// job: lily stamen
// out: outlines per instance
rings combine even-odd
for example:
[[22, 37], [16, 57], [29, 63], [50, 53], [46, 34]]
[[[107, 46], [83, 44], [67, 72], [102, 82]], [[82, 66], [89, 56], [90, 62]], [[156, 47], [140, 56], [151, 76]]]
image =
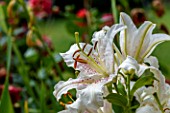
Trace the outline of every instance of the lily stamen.
[[84, 50], [87, 45], [87, 43], [83, 46], [82, 51], [84, 51]]
[[98, 42], [97, 40], [94, 45], [94, 49], [95, 51], [98, 43]]
[[93, 49], [92, 47], [87, 55], [88, 57], [90, 55]]
[[74, 57], [76, 53], [80, 52], [82, 50], [77, 50], [73, 53], [72, 57]]

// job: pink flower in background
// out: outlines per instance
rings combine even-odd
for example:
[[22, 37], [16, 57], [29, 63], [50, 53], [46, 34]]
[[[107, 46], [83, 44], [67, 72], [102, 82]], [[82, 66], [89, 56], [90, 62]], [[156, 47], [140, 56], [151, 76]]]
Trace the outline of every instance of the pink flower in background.
[[29, 5], [32, 9], [35, 15], [40, 18], [46, 17], [50, 14], [52, 13], [52, 0], [29, 0]]
[[101, 20], [103, 24], [102, 23], [101, 28], [105, 26], [112, 26], [114, 23], [114, 19], [112, 14], [110, 13], [106, 13], [102, 15]]
[[77, 17], [80, 18], [85, 18], [86, 16], [86, 14], [87, 10], [85, 9], [80, 9], [76, 14]]
[[110, 13], [107, 13], [103, 14], [101, 19], [103, 22], [112, 21], [113, 23], [114, 18], [113, 20], [113, 15]]

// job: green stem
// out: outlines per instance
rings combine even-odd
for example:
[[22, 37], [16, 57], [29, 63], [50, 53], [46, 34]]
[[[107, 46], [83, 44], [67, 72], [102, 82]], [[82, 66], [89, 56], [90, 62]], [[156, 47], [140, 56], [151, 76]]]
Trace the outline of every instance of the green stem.
[[129, 110], [128, 108], [129, 113], [131, 113], [130, 106], [131, 108], [131, 100], [130, 87], [130, 75], [127, 75], [127, 92], [128, 90], [127, 94], [128, 106]]
[[12, 47], [12, 35], [11, 37], [12, 33], [12, 28], [9, 28], [8, 35], [7, 33], [8, 37], [8, 41], [7, 54], [7, 78], [6, 76], [7, 81], [5, 82], [8, 82], [10, 73], [11, 57]]
[[61, 80], [65, 80], [64, 79], [62, 75], [62, 73], [59, 66], [57, 65], [54, 57], [51, 51], [48, 47], [46, 43], [44, 42], [40, 33], [38, 30], [32, 29], [36, 31], [38, 37], [41, 41], [43, 45], [44, 48], [45, 46], [45, 48], [49, 54], [51, 58], [52, 62], [53, 61], [55, 68], [58, 73], [59, 76]]
[[114, 19], [114, 23], [117, 23], [118, 22], [118, 18], [116, 6], [116, 0], [111, 0], [111, 4], [113, 17]]
[[17, 56], [22, 68], [22, 69], [23, 70], [19, 71], [21, 76], [22, 76], [24, 83], [28, 89], [28, 91], [27, 91], [29, 95], [33, 97], [36, 103], [38, 104], [38, 101], [36, 101], [36, 98], [32, 89], [29, 83], [30, 79], [29, 81], [29, 75], [27, 73], [29, 72], [26, 71], [26, 67], [24, 63], [24, 61], [20, 52], [16, 44], [14, 42], [13, 45], [13, 50], [16, 55]]

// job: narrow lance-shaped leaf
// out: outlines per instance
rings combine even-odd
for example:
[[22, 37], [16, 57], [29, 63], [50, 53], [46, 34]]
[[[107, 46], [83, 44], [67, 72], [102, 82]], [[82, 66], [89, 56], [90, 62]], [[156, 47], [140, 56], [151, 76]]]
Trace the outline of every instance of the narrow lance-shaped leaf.
[[138, 79], [134, 85], [131, 91], [131, 95], [133, 96], [134, 92], [138, 89], [142, 87], [142, 86], [149, 85], [156, 79], [153, 75], [147, 75], [149, 76], [145, 76]]
[[7, 55], [7, 67], [6, 65], [7, 69], [7, 74], [5, 84], [4, 90], [3, 90], [1, 99], [0, 108], [0, 113], [14, 113], [14, 112], [10, 96], [8, 89], [9, 83], [8, 84], [9, 80], [9, 76], [10, 68], [11, 60], [11, 56], [12, 42], [11, 38], [13, 37], [9, 36], [8, 35], [8, 40]]
[[4, 8], [6, 7], [0, 4], [0, 28], [2, 28], [2, 29], [6, 34], [7, 32], [7, 25], [5, 19], [6, 18]]

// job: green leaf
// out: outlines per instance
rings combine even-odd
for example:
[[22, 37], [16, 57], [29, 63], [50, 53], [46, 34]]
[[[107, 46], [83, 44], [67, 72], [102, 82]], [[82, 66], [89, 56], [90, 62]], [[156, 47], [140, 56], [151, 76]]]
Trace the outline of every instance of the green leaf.
[[123, 6], [125, 8], [129, 8], [129, 6], [128, 1], [124, 0], [119, 0], [119, 1]]
[[114, 83], [110, 82], [106, 84], [107, 88], [110, 94], [111, 92], [112, 94], [112, 88], [113, 90], [112, 84]]
[[9, 74], [10, 70], [11, 58], [12, 44], [11, 29], [9, 29], [8, 39], [7, 52], [7, 65], [6, 63], [7, 70], [7, 74], [5, 82], [5, 86], [3, 91], [2, 94], [0, 106], [0, 113], [14, 113], [13, 107], [10, 96], [8, 89], [9, 82], [8, 84], [9, 80]]
[[114, 113], [123, 113], [123, 111], [124, 111], [122, 107], [114, 104], [112, 104], [112, 107], [114, 111]]
[[103, 98], [106, 99], [113, 104], [120, 106], [123, 106], [121, 107], [125, 108], [127, 104], [127, 100], [124, 96], [114, 93], [112, 93], [107, 96]]
[[14, 113], [13, 107], [10, 96], [8, 89], [8, 82], [6, 81], [4, 90], [3, 91], [1, 99], [0, 108], [0, 113]]
[[6, 7], [0, 4], [0, 26], [5, 33], [7, 33], [7, 25], [5, 20], [6, 20], [5, 10], [3, 9]]
[[155, 79], [156, 78], [152, 75], [147, 75], [149, 76], [143, 76], [138, 79], [134, 85], [131, 91], [131, 93], [132, 97], [134, 93], [137, 89], [142, 87], [143, 86], [147, 85], [151, 85], [151, 84]]
[[41, 92], [39, 96], [40, 98], [40, 107], [41, 113], [46, 113], [47, 110], [46, 105], [46, 91], [44, 83], [42, 81], [41, 86]]
[[120, 93], [124, 96], [128, 95], [127, 94], [125, 90], [125, 88], [123, 84], [119, 81], [118, 80], [118, 85], [117, 86], [119, 93]]

